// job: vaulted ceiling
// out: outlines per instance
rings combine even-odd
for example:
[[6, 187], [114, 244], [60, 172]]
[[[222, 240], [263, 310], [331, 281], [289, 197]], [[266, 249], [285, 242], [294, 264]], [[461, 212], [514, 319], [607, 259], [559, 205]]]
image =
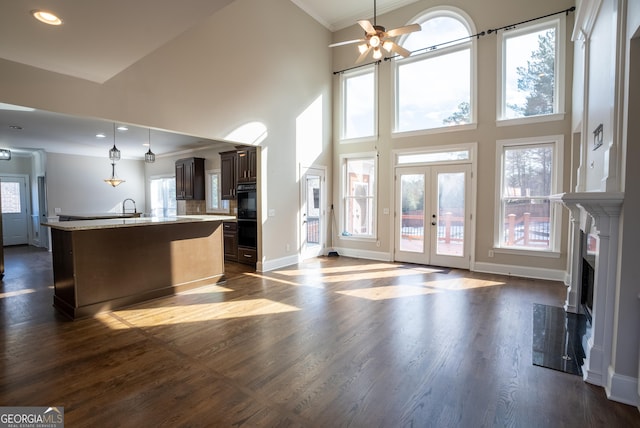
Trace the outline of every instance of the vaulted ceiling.
[[[153, 51], [230, 4], [235, 0], [66, 0], [62, 2], [53, 0], [2, 1], [0, 17], [0, 58], [99, 83], [105, 82]], [[31, 112], [27, 115], [19, 111], [3, 110], [0, 104], [0, 147], [10, 140], [15, 148], [41, 147], [45, 134], [48, 147], [56, 152], [95, 155], [104, 148], [104, 142], [86, 143], [87, 129], [109, 128], [113, 125], [96, 120], [83, 119], [39, 111]], [[369, 19], [373, 14], [373, 0], [290, 0], [331, 31], [351, 26], [359, 19]], [[153, 131], [154, 151], [159, 154], [192, 148], [198, 139], [191, 137], [179, 137], [169, 133]], [[47, 26], [33, 19], [30, 12], [35, 9], [49, 10], [58, 14], [65, 22], [61, 28]], [[129, 135], [118, 136], [118, 145], [126, 148], [131, 143], [139, 153], [140, 141], [146, 139], [147, 129], [131, 127]], [[381, 14], [413, 2], [417, 0], [377, 0], [377, 13]]]

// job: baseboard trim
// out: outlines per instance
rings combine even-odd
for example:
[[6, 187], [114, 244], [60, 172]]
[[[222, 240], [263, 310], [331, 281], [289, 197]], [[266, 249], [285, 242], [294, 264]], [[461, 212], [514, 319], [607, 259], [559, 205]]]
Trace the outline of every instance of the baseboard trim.
[[298, 255], [296, 254], [276, 259], [265, 261], [267, 262], [258, 262], [256, 265], [256, 271], [261, 272], [266, 272], [297, 264], [299, 262]]
[[391, 254], [387, 252], [379, 252], [339, 247], [341, 248], [335, 248], [339, 255], [356, 258], [366, 259], [380, 261], [385, 261], [390, 262], [392, 260]]
[[638, 378], [622, 375], [615, 372], [614, 368], [610, 366], [608, 370], [608, 380], [606, 390], [607, 397], [611, 400], [634, 406], [640, 406], [640, 398], [638, 394]]
[[509, 265], [480, 262], [475, 262], [473, 270], [477, 272], [496, 274], [546, 280], [558, 281], [564, 283], [565, 279], [565, 271], [552, 269], [528, 267], [528, 266]]

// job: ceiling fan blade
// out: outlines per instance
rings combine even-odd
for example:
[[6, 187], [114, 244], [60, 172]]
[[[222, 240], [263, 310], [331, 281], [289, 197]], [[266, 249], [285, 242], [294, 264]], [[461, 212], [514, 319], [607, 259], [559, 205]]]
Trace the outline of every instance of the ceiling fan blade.
[[407, 26], [401, 27], [387, 31], [387, 36], [390, 37], [394, 37], [403, 34], [405, 34], [421, 30], [421, 26], [418, 24], [412, 24]]
[[330, 48], [333, 47], [341, 46], [356, 43], [363, 42], [367, 41], [364, 39], [353, 39], [355, 40], [351, 40], [340, 42], [334, 43], [329, 45]]
[[372, 48], [369, 46], [358, 58], [355, 63], [358, 64], [362, 62], [367, 56], [371, 50]]
[[364, 29], [367, 34], [376, 34], [377, 32], [373, 25], [372, 25], [370, 21], [366, 20], [361, 20], [356, 22]]
[[406, 58], [407, 57], [411, 55], [410, 51], [404, 48], [393, 42], [389, 42], [391, 45], [391, 51], [392, 51]]

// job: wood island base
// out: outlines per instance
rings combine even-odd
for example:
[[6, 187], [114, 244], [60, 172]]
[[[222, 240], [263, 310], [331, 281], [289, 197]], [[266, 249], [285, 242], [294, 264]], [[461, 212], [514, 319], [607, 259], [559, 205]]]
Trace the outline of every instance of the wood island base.
[[205, 285], [225, 282], [222, 221], [184, 222], [152, 223], [130, 227], [77, 228], [51, 227], [54, 280], [54, 308], [74, 320]]

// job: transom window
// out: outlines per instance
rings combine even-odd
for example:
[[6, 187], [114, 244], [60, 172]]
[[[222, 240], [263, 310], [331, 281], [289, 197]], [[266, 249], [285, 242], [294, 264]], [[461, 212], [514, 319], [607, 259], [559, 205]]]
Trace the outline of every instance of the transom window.
[[408, 34], [398, 42], [413, 53], [410, 57], [403, 59], [396, 58], [395, 65], [395, 132], [408, 132], [464, 125], [475, 123], [474, 104], [474, 55], [475, 39], [470, 37], [473, 33], [469, 21], [462, 16], [462, 11], [439, 9], [426, 14], [414, 21], [421, 25], [421, 31]]
[[563, 112], [564, 106], [562, 84], [564, 63], [563, 48], [564, 20], [564, 16], [529, 25], [524, 25], [514, 29], [499, 32], [498, 37], [502, 71], [500, 89], [498, 119], [505, 120], [557, 114]]

